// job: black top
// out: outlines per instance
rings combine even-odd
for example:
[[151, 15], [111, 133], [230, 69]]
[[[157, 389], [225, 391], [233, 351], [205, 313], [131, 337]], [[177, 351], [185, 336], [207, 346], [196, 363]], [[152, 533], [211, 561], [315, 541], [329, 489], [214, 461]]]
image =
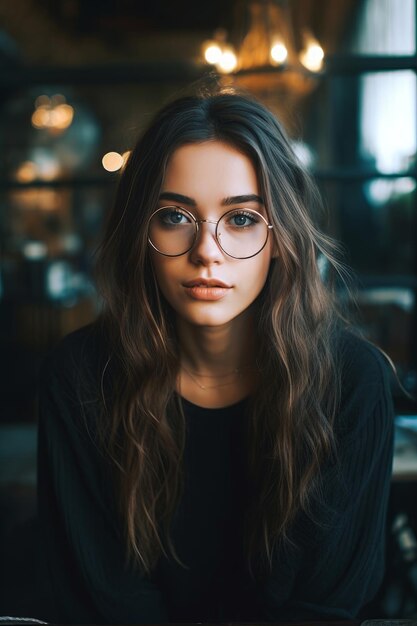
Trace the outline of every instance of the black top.
[[41, 618], [62, 623], [135, 623], [227, 621], [264, 621], [354, 618], [363, 604], [371, 600], [380, 585], [384, 567], [385, 521], [392, 464], [393, 434], [393, 412], [388, 369], [384, 357], [368, 343], [345, 331], [342, 340], [342, 401], [337, 424], [341, 463], [339, 472], [327, 471], [323, 489], [330, 514], [320, 527], [302, 517], [294, 531], [299, 550], [275, 553], [273, 571], [265, 583], [255, 585], [247, 574], [241, 547], [241, 526], [244, 504], [244, 461], [242, 439], [247, 412], [247, 400], [225, 408], [206, 409], [183, 400], [187, 431], [184, 463], [186, 488], [173, 521], [172, 537], [180, 559], [190, 567], [185, 570], [171, 558], [162, 557], [151, 578], [125, 567], [124, 546], [117, 523], [108, 466], [89, 427], [96, 405], [87, 392], [81, 398], [78, 382], [100, 372], [102, 345], [91, 325], [67, 336], [49, 358], [43, 370], [39, 401], [39, 507], [45, 563], [56, 603]]

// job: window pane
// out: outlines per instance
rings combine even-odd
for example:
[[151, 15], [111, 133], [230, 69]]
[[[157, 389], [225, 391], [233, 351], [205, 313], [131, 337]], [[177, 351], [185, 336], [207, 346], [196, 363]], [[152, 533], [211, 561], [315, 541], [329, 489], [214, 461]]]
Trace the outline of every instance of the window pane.
[[357, 21], [357, 25], [351, 46], [351, 51], [355, 53], [374, 55], [382, 54], [399, 55], [415, 54], [415, 0], [366, 0], [360, 9]]
[[416, 123], [417, 119], [416, 102], [416, 74], [410, 71], [363, 75], [360, 81], [360, 111], [361, 143], [360, 150], [362, 159], [375, 163], [376, 170], [387, 173], [407, 170], [416, 156], [416, 146], [417, 134]]
[[370, 73], [359, 76], [333, 76], [324, 81], [310, 97], [303, 128], [301, 132], [311, 151], [311, 165], [313, 170], [327, 170], [342, 169], [346, 174], [350, 170], [372, 172], [376, 170], [385, 173], [407, 172], [416, 164], [417, 110], [417, 80], [415, 72], [409, 71]]

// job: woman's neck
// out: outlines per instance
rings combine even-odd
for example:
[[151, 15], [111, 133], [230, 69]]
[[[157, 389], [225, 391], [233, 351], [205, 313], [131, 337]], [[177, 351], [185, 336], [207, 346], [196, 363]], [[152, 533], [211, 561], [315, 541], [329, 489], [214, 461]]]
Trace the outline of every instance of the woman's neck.
[[220, 375], [227, 374], [237, 369], [253, 365], [255, 361], [255, 327], [253, 317], [248, 315], [242, 315], [225, 325], [213, 327], [189, 325], [184, 319], [177, 319], [177, 330], [181, 354], [182, 365], [199, 374]]

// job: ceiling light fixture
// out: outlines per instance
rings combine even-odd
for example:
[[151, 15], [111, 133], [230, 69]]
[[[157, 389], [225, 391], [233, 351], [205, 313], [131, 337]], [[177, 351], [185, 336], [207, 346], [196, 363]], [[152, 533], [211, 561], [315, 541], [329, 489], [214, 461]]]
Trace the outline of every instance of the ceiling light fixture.
[[[324, 50], [310, 29], [304, 28], [295, 36], [292, 17], [288, 0], [241, 0], [242, 9], [238, 13], [248, 27], [239, 29], [245, 33], [235, 48], [227, 40], [227, 33], [222, 29], [218, 29], [211, 40], [204, 42], [202, 49], [205, 62], [212, 65], [222, 74], [231, 74], [238, 82], [250, 87], [257, 85], [269, 86], [275, 82], [285, 86], [289, 89], [303, 93], [311, 90], [316, 75], [321, 71], [324, 61]], [[302, 47], [295, 42], [302, 42]], [[264, 80], [258, 78], [263, 74]]]

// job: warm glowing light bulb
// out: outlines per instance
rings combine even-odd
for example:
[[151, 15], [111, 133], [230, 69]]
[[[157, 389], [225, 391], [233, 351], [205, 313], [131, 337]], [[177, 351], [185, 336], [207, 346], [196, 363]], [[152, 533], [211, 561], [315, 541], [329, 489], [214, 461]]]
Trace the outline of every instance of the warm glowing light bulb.
[[110, 171], [108, 172], [113, 172], [117, 171], [123, 167], [124, 161], [123, 156], [117, 152], [112, 151], [105, 154], [102, 159], [102, 164], [105, 170]]
[[40, 129], [45, 127], [49, 116], [48, 110], [46, 106], [42, 105], [36, 109], [32, 115], [31, 119], [32, 125], [35, 128]]
[[72, 122], [74, 114], [74, 110], [73, 107], [67, 104], [58, 104], [53, 111], [53, 122], [52, 127], [59, 129], [64, 129], [70, 126]]
[[19, 182], [24, 183], [28, 183], [36, 179], [37, 175], [37, 169], [36, 164], [31, 161], [26, 161], [21, 163], [16, 172], [16, 178]]
[[314, 72], [318, 71], [322, 68], [324, 56], [324, 51], [318, 43], [314, 41], [310, 41], [307, 45], [305, 49], [300, 53], [300, 60], [303, 65], [309, 70]]
[[[32, 126], [38, 129], [47, 129], [58, 132], [64, 130], [70, 126], [73, 120], [74, 115], [74, 111], [73, 107], [65, 103], [53, 105], [49, 104], [39, 104], [33, 113], [31, 118]], [[43, 95], [36, 100], [42, 102]], [[57, 97], [64, 98], [58, 95]]]
[[218, 44], [214, 43], [210, 43], [204, 50], [204, 57], [207, 63], [211, 64], [215, 64], [219, 62], [221, 58], [222, 54], [221, 48]]
[[271, 58], [275, 63], [280, 64], [284, 63], [288, 55], [288, 52], [286, 46], [281, 42], [276, 42], [271, 48], [270, 52]]
[[224, 73], [229, 73], [235, 70], [237, 66], [237, 59], [236, 55], [234, 51], [231, 47], [228, 47], [223, 50], [221, 57], [219, 61], [216, 65], [219, 70]]

